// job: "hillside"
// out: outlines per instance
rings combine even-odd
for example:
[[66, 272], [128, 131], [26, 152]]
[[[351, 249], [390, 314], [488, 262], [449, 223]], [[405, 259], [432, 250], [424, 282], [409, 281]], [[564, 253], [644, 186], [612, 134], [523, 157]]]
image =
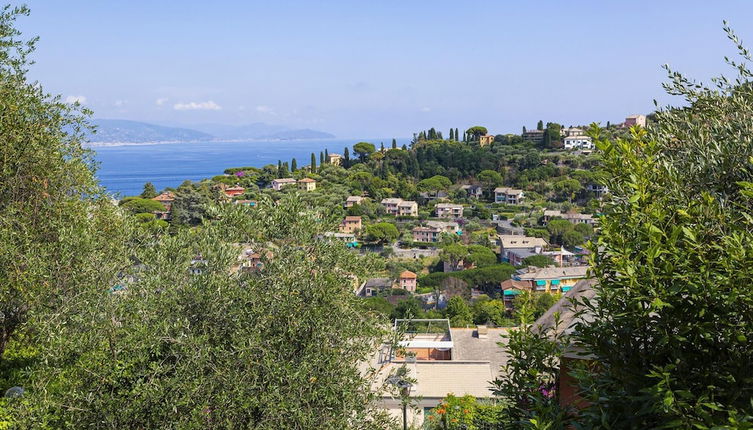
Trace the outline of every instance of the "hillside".
[[89, 141], [109, 143], [118, 142], [138, 143], [151, 142], [212, 140], [215, 137], [206, 133], [191, 129], [163, 126], [136, 121], [109, 119], [97, 119], [93, 121], [96, 128], [95, 132], [88, 137]]

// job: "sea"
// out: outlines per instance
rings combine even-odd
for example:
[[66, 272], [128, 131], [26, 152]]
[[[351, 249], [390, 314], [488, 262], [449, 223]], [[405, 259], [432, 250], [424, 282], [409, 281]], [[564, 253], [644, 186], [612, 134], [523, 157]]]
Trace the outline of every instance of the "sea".
[[[378, 150], [382, 141], [388, 149], [391, 145], [392, 138], [384, 139], [375, 139], [333, 139], [270, 141], [261, 140], [224, 142], [198, 142], [139, 144], [114, 144], [92, 145], [98, 165], [96, 174], [100, 182], [110, 194], [119, 197], [141, 194], [145, 182], [152, 182], [159, 191], [167, 187], [176, 187], [186, 180], [196, 181], [222, 174], [226, 168], [247, 166], [260, 167], [270, 164], [276, 165], [278, 160], [290, 162], [294, 157], [299, 166], [309, 165], [311, 152], [315, 153], [319, 164], [319, 153], [326, 149], [331, 153], [343, 154], [344, 147], [348, 147], [352, 156], [352, 147], [356, 142], [365, 141], [373, 143]], [[409, 139], [397, 139], [399, 146], [409, 143]]]

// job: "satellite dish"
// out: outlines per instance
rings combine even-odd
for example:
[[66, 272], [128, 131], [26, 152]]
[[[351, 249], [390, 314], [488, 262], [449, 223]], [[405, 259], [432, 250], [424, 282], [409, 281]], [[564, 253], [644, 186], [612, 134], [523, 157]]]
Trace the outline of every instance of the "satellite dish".
[[5, 392], [4, 397], [9, 398], [18, 398], [22, 397], [25, 391], [23, 387], [17, 386], [15, 386], [10, 388]]

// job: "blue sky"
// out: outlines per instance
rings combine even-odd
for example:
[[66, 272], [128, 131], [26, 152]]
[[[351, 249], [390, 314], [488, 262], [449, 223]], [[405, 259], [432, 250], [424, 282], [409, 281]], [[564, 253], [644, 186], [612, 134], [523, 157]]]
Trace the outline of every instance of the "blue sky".
[[494, 133], [517, 132], [525, 125], [532, 128], [539, 119], [567, 125], [621, 120], [628, 114], [652, 111], [654, 99], [667, 103], [661, 87], [666, 75], [660, 67], [664, 63], [701, 80], [728, 70], [722, 58], [735, 52], [721, 28], [724, 18], [753, 49], [753, 1], [644, 1], [622, 2], [572, 1], [269, 1], [174, 1], [28, 0], [33, 14], [19, 23], [25, 34], [41, 36], [31, 77], [40, 80], [48, 91], [84, 100], [99, 118], [119, 118], [188, 126], [197, 123], [237, 124], [263, 122], [330, 131], [340, 137], [376, 137], [409, 136], [412, 132], [434, 126], [441, 130], [484, 124]]

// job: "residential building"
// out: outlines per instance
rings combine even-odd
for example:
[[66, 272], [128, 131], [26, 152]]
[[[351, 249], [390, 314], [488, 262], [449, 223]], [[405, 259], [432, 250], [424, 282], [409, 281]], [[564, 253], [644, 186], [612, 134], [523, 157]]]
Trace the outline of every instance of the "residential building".
[[510, 220], [497, 219], [492, 221], [492, 223], [495, 227], [498, 234], [505, 235], [512, 235], [525, 236], [525, 229], [522, 227], [514, 226]]
[[254, 272], [259, 271], [263, 268], [263, 264], [261, 260], [261, 255], [257, 252], [256, 252], [251, 248], [245, 248], [239, 257], [240, 263], [240, 269], [244, 271]]
[[511, 187], [499, 187], [494, 189], [495, 195], [495, 203], [503, 203], [515, 205], [520, 204], [524, 197], [524, 194], [522, 190], [510, 188]]
[[533, 291], [560, 292], [558, 291], [566, 292], [579, 281], [590, 277], [588, 273], [590, 266], [583, 266], [561, 267], [553, 267], [539, 268], [531, 266], [519, 270], [513, 274], [512, 279], [519, 281], [524, 281], [529, 282]]
[[167, 220], [171, 219], [171, 208], [173, 203], [175, 199], [175, 194], [171, 192], [167, 191], [160, 194], [152, 199], [161, 203], [165, 207], [165, 211], [156, 211], [152, 212], [157, 219], [163, 220]]
[[451, 234], [459, 234], [457, 235], [463, 234], [459, 224], [453, 221], [427, 221], [426, 224], [428, 227], [440, 229], [443, 232]]
[[349, 196], [346, 200], [345, 204], [345, 208], [349, 208], [355, 205], [360, 205], [364, 201], [364, 197], [358, 196]]
[[399, 198], [386, 198], [381, 201], [381, 205], [382, 205], [386, 213], [390, 215], [395, 215], [395, 216], [399, 214], [399, 204], [403, 202], [403, 200]]
[[316, 189], [316, 182], [314, 179], [310, 178], [305, 178], [298, 181], [298, 188], [305, 191], [312, 191]]
[[587, 191], [595, 193], [594, 194], [595, 198], [600, 199], [602, 199], [605, 195], [609, 193], [609, 190], [607, 186], [598, 184], [589, 184], [586, 188]]
[[341, 165], [342, 159], [342, 155], [333, 153], [331, 153], [327, 155], [327, 162], [330, 164], [337, 165], [337, 166]]
[[341, 233], [354, 233], [362, 229], [362, 218], [359, 216], [346, 216], [342, 222], [339, 229]]
[[522, 138], [527, 141], [535, 143], [542, 143], [544, 139], [545, 130], [540, 130], [534, 129], [536, 130], [528, 130], [522, 133]]
[[410, 292], [415, 292], [417, 284], [417, 275], [413, 272], [406, 270], [400, 274], [398, 280], [398, 284], [399, 288], [403, 289]]
[[440, 191], [434, 192], [419, 192], [420, 201], [425, 204], [430, 201], [447, 199], [449, 195], [446, 191]]
[[[406, 409], [409, 428], [421, 428], [430, 410], [440, 404], [449, 393], [458, 396], [470, 395], [480, 399], [493, 398], [488, 382], [499, 376], [508, 357], [501, 343], [507, 342], [502, 336], [508, 329], [479, 326], [468, 328], [451, 328], [448, 319], [429, 320], [423, 319], [395, 320], [395, 331], [406, 332], [406, 340], [399, 342], [407, 353], [404, 357], [386, 344], [375, 354], [369, 366], [378, 370], [377, 379], [373, 386], [375, 391], [389, 382], [388, 377], [398, 369], [404, 367], [411, 382], [409, 394], [415, 407]], [[400, 399], [385, 392], [379, 404], [398, 420], [402, 420], [402, 407]]]
[[444, 218], [461, 218], [463, 215], [463, 206], [459, 204], [449, 203], [438, 203], [435, 207], [437, 217]]
[[531, 291], [531, 287], [530, 282], [514, 280], [515, 279], [509, 279], [501, 282], [500, 286], [505, 307], [508, 311], [512, 311], [514, 308], [514, 302], [518, 295]]
[[403, 201], [398, 204], [398, 216], [405, 216], [418, 217], [418, 206], [417, 202], [413, 201]]
[[257, 201], [253, 200], [235, 200], [234, 199], [233, 204], [247, 206], [252, 207], [256, 207], [257, 205]]
[[412, 229], [412, 237], [414, 242], [429, 243], [434, 243], [439, 241], [442, 233], [442, 229], [434, 227], [416, 227]]
[[229, 187], [224, 189], [223, 192], [226, 196], [232, 198], [232, 197], [236, 197], [244, 194], [245, 192], [245, 188], [238, 186], [232, 186], [234, 187]]
[[514, 265], [522, 264], [522, 260], [528, 256], [541, 254], [548, 244], [544, 239], [540, 238], [516, 235], [498, 235], [499, 254], [502, 260]]
[[542, 224], [545, 225], [552, 219], [559, 218], [567, 220], [574, 224], [582, 224], [597, 225], [597, 220], [591, 214], [573, 213], [563, 213], [557, 210], [545, 210], [542, 220]]
[[564, 149], [594, 149], [594, 145], [590, 136], [569, 136], [564, 138], [563, 142], [564, 144]]
[[490, 134], [486, 134], [484, 135], [479, 137], [479, 145], [483, 147], [491, 144], [494, 142], [495, 136]]
[[583, 136], [585, 135], [585, 131], [583, 129], [575, 127], [567, 127], [569, 128], [565, 128], [561, 129], [561, 135], [566, 136], [564, 137], [579, 136]]
[[465, 190], [468, 195], [469, 198], [475, 198], [477, 199], [482, 197], [483, 193], [483, 190], [481, 186], [482, 185], [478, 185], [473, 184], [469, 185], [463, 185], [459, 188]]
[[279, 178], [281, 179], [276, 179], [272, 180], [271, 185], [274, 190], [280, 191], [283, 187], [296, 184], [296, 180], [292, 178]]
[[367, 297], [377, 296], [380, 292], [391, 289], [393, 286], [393, 281], [388, 278], [370, 278], [365, 281], [361, 286], [357, 294], [358, 296]]
[[623, 124], [624, 127], [631, 127], [636, 125], [640, 126], [644, 128], [646, 127], [646, 121], [647, 119], [645, 115], [639, 114], [631, 115], [626, 118]]

